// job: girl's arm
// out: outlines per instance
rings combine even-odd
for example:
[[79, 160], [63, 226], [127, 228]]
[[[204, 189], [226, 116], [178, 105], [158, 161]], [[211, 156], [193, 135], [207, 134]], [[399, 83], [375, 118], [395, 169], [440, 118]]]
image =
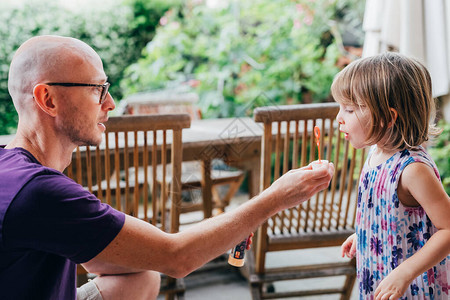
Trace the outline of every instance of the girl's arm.
[[412, 163], [406, 167], [402, 173], [399, 184], [399, 200], [404, 204], [410, 204], [415, 201], [424, 209], [432, 222], [438, 230], [418, 252], [403, 262], [384, 279], [377, 288], [375, 292], [376, 299], [397, 299], [402, 296], [412, 280], [444, 259], [450, 252], [450, 199], [444, 190], [442, 185], [430, 167], [422, 163]]

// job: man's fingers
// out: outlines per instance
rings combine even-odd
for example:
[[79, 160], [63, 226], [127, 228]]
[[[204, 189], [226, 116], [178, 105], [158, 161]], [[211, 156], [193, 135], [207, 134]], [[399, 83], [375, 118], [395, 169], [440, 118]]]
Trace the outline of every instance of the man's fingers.
[[312, 170], [312, 166], [310, 165], [306, 166], [305, 166], [298, 169], [299, 170]]
[[328, 188], [328, 187], [330, 183], [329, 181], [328, 181], [324, 183], [322, 182], [316, 185], [315, 189], [314, 187], [314, 191], [313, 195], [327, 188]]
[[296, 172], [300, 172], [305, 173], [312, 177], [313, 178], [318, 178], [325, 177], [331, 175], [332, 177], [334, 169], [334, 165], [331, 163], [329, 163], [314, 169], [313, 170], [311, 165], [310, 165], [296, 169], [292, 169], [291, 171]]

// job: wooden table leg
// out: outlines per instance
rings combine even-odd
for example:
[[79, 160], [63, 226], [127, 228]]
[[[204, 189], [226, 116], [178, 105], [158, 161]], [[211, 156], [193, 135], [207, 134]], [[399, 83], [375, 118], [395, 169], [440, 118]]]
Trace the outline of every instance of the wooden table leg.
[[203, 204], [204, 218], [210, 218], [212, 215], [212, 190], [211, 167], [211, 160], [202, 160], [202, 194]]
[[246, 160], [236, 161], [231, 164], [231, 165], [244, 170], [247, 171], [248, 179], [248, 191], [250, 199], [255, 196], [259, 194], [260, 190], [260, 156], [254, 156], [256, 157], [248, 158]]
[[249, 194], [249, 198], [251, 198], [259, 194], [260, 190], [260, 159], [258, 156], [257, 158], [251, 159], [252, 165], [252, 166], [248, 171], [248, 182]]

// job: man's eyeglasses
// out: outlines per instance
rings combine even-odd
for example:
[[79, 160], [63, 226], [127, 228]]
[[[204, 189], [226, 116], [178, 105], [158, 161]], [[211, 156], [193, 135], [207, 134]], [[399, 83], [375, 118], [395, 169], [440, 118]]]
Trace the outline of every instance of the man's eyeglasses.
[[102, 88], [100, 97], [99, 102], [100, 105], [104, 103], [106, 99], [107, 93], [108, 95], [108, 90], [110, 86], [110, 84], [111, 83], [107, 82], [104, 84], [97, 84], [77, 83], [56, 83], [53, 82], [49, 83], [44, 83], [51, 86], [61, 86], [68, 87], [85, 86]]

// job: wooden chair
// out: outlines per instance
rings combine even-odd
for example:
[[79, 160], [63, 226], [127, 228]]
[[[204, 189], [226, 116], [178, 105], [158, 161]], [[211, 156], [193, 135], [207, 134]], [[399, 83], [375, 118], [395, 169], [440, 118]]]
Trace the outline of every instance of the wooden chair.
[[[267, 253], [274, 251], [340, 246], [345, 239], [355, 231], [355, 224], [357, 196], [357, 182], [364, 160], [364, 150], [356, 150], [341, 136], [335, 119], [340, 107], [335, 103], [324, 103], [320, 104], [312, 104], [265, 107], [257, 108], [254, 112], [255, 121], [264, 123], [264, 136], [262, 142], [261, 190], [266, 188], [275, 180], [290, 169], [304, 166], [317, 159], [317, 147], [313, 130], [316, 125], [321, 129], [322, 135], [320, 139], [322, 158], [335, 164], [335, 173], [329, 188], [317, 194], [309, 200], [296, 207], [280, 212], [266, 222], [258, 229], [254, 261], [251, 265], [250, 274], [250, 281], [253, 299], [266, 299], [323, 294], [339, 294], [341, 299], [349, 299], [355, 279], [355, 260], [340, 260], [336, 262], [272, 268], [267, 267]], [[275, 285], [277, 281], [306, 279], [326, 276], [339, 276], [343, 283], [342, 287], [335, 288], [324, 286], [312, 289], [303, 289], [299, 291], [278, 291]], [[304, 287], [299, 283], [298, 287]]]
[[[181, 197], [182, 133], [182, 129], [190, 127], [190, 117], [186, 114], [172, 114], [168, 115], [151, 115], [111, 117], [106, 124], [106, 130], [102, 144], [96, 147], [80, 147], [76, 149], [72, 163], [66, 171], [68, 176], [72, 178], [98, 197], [102, 201], [114, 207], [119, 210], [149, 222], [165, 231], [173, 233], [179, 231], [179, 221]], [[161, 293], [166, 293], [166, 299], [183, 298], [184, 290], [183, 280], [178, 280], [162, 275]], [[159, 191], [157, 181], [158, 175], [163, 183], [170, 181], [170, 185], [163, 184]], [[80, 265], [79, 274], [84, 272]], [[161, 174], [157, 174], [159, 168], [161, 168]], [[170, 174], [170, 178], [163, 175]], [[165, 171], [170, 168], [170, 172]]]

